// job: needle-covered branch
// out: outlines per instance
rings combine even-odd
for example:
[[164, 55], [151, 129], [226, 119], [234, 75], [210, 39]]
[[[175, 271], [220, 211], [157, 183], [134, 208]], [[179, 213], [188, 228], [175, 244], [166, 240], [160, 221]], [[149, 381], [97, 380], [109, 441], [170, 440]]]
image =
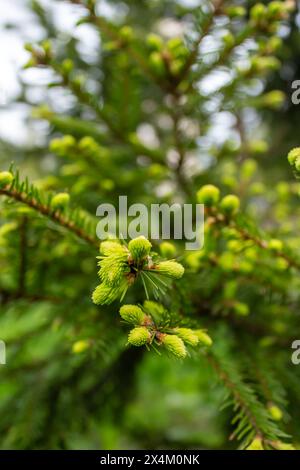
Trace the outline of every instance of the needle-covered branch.
[[[71, 232], [81, 239], [97, 248], [99, 244], [94, 234], [96, 223], [91, 217], [85, 214], [81, 210], [68, 208], [69, 196], [65, 193], [59, 193], [55, 195], [51, 194], [46, 195], [41, 193], [34, 185], [29, 184], [28, 180], [20, 181], [18, 171], [14, 174], [9, 172], [2, 172], [0, 175], [0, 194], [16, 201], [24, 204], [33, 209], [40, 214], [48, 218], [57, 224]], [[6, 185], [3, 176], [1, 185], [1, 176], [5, 173], [10, 182]]]

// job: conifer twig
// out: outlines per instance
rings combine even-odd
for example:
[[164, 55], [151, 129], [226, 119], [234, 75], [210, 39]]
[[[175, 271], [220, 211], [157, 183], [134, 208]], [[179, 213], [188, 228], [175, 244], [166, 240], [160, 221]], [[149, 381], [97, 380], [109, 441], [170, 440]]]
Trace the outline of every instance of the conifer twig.
[[34, 197], [30, 195], [23, 191], [20, 191], [16, 188], [10, 187], [8, 186], [0, 189], [0, 195], [4, 195], [24, 204], [25, 204], [39, 213], [49, 218], [56, 223], [63, 227], [72, 232], [79, 238], [85, 241], [91, 245], [95, 247], [99, 247], [99, 241], [94, 237], [90, 234], [85, 231], [82, 227], [76, 225], [75, 221], [69, 218], [59, 211], [54, 211], [49, 205], [41, 203]]
[[256, 420], [255, 416], [252, 415], [251, 411], [247, 402], [245, 402], [243, 398], [228, 374], [224, 371], [219, 363], [213, 355], [207, 353], [207, 359], [216, 372], [218, 376], [223, 382], [224, 384], [230, 391], [238, 404], [248, 418], [251, 424], [257, 435], [262, 436], [262, 432], [259, 427]]
[[227, 400], [226, 406], [232, 405], [235, 413], [232, 423], [235, 423], [235, 430], [229, 438], [231, 440], [235, 438], [239, 440], [243, 440], [244, 444], [256, 437], [258, 437], [266, 442], [284, 437], [289, 437], [285, 433], [281, 431], [271, 419], [267, 411], [263, 405], [258, 399], [256, 395], [246, 382], [230, 356], [230, 363], [227, 357], [223, 357], [225, 351], [212, 351], [206, 354], [206, 358], [221, 380], [231, 396], [233, 400]]
[[[224, 225], [228, 224], [228, 226], [235, 229], [239, 234], [244, 241], [252, 241], [255, 245], [264, 250], [268, 250], [268, 242], [265, 240], [251, 233], [246, 229], [242, 227], [236, 222], [233, 220], [227, 221], [225, 217], [221, 214], [215, 214], [210, 219], [210, 223], [220, 223]], [[296, 259], [292, 257], [285, 252], [281, 250], [277, 250], [272, 252], [276, 257], [284, 259], [287, 263], [289, 267], [292, 267], [300, 271], [300, 262]]]

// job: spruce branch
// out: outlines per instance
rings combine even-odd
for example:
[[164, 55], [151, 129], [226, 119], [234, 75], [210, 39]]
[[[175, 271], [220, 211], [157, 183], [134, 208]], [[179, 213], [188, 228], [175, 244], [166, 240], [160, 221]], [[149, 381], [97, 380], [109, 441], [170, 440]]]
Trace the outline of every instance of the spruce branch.
[[297, 257], [291, 254], [284, 248], [280, 249], [272, 250], [270, 248], [270, 242], [267, 241], [267, 236], [263, 237], [253, 233], [242, 225], [239, 221], [231, 219], [226, 218], [223, 214], [220, 213], [212, 215], [209, 219], [209, 224], [214, 225], [214, 224], [219, 225], [227, 226], [236, 230], [244, 241], [252, 241], [255, 245], [263, 250], [268, 252], [272, 252], [272, 255], [278, 258], [284, 259], [287, 263], [288, 266], [296, 269], [300, 271], [300, 262]]
[[[282, 410], [286, 411], [285, 410], [287, 404], [286, 393], [285, 389], [283, 388], [282, 383], [278, 380], [269, 364], [266, 360], [265, 356], [258, 351], [254, 351], [249, 354], [251, 358], [250, 370], [253, 370], [253, 374], [257, 381], [258, 388], [262, 395], [265, 399], [271, 414], [276, 421], [280, 421], [282, 418]], [[274, 417], [274, 413], [272, 414], [275, 406], [275, 419]], [[259, 368], [257, 365], [257, 361], [259, 361]], [[279, 409], [277, 405], [281, 405]]]
[[267, 236], [257, 229], [253, 224], [249, 217], [242, 217], [238, 214], [240, 205], [240, 201], [238, 197], [232, 194], [224, 196], [220, 202], [220, 189], [213, 185], [205, 185], [198, 190], [197, 195], [198, 202], [206, 205], [207, 224], [209, 227], [226, 228], [234, 229], [243, 241], [251, 241], [256, 246], [278, 258], [284, 259], [288, 266], [300, 270], [300, 260], [284, 246], [282, 240], [272, 239], [267, 240]]
[[246, 383], [232, 354], [228, 355], [228, 351], [223, 348], [219, 350], [213, 348], [210, 352], [205, 354], [207, 359], [228, 391], [228, 396], [223, 408], [232, 406], [235, 414], [231, 424], [235, 424], [235, 429], [229, 439], [236, 439], [242, 442], [243, 449], [256, 437], [260, 438], [266, 443], [290, 437], [287, 434], [280, 430], [272, 420], [266, 408], [261, 404], [252, 388]]
[[[253, 243], [264, 250], [269, 250], [270, 252], [269, 244], [267, 241], [257, 236], [256, 236], [240, 226], [234, 222], [229, 225], [236, 229], [243, 239], [252, 241]], [[275, 250], [271, 252], [277, 257], [284, 259], [290, 267], [300, 270], [300, 261], [297, 260], [297, 257], [294, 257], [286, 252], [282, 250]]]
[[75, 210], [68, 210], [64, 212], [60, 210], [53, 209], [51, 205], [51, 196], [49, 193], [46, 198], [40, 194], [39, 190], [32, 185], [29, 185], [27, 180], [20, 183], [18, 173], [16, 173], [14, 181], [10, 184], [0, 188], [0, 195], [6, 196], [24, 204], [38, 212], [40, 214], [48, 218], [57, 224], [73, 233], [78, 237], [94, 247], [99, 247], [99, 242], [93, 234], [95, 233], [95, 223], [88, 215], [84, 215]]

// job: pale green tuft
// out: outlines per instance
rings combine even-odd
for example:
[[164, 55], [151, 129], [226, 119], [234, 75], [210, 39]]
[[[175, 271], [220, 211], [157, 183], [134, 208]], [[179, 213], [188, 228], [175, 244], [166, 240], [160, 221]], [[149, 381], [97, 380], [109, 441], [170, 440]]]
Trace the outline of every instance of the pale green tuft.
[[232, 194], [225, 196], [221, 201], [220, 206], [221, 210], [227, 215], [233, 215], [237, 213], [239, 209], [240, 205], [240, 201], [238, 197], [235, 195], [230, 195]]
[[162, 49], [163, 45], [163, 41], [161, 37], [156, 34], [152, 33], [150, 33], [146, 38], [146, 43], [151, 49], [159, 51]]
[[0, 172], [0, 188], [8, 185], [11, 184], [14, 178], [12, 173], [8, 171], [4, 171]]
[[149, 255], [152, 245], [149, 240], [148, 240], [143, 236], [141, 236], [134, 239], [129, 242], [128, 247], [134, 261], [138, 263], [138, 262], [142, 261], [145, 257]]
[[264, 450], [262, 443], [262, 441], [260, 437], [256, 437], [246, 449], [247, 450]]
[[276, 251], [282, 251], [283, 247], [283, 244], [281, 240], [277, 239], [271, 239], [268, 243], [269, 250], [270, 249]]
[[129, 323], [131, 323], [135, 325], [142, 325], [144, 321], [145, 317], [145, 315], [141, 308], [135, 305], [123, 305], [120, 309], [119, 313], [123, 320], [124, 320]]
[[194, 334], [196, 334], [199, 340], [199, 342], [206, 346], [210, 346], [214, 343], [213, 342], [210, 336], [203, 330], [199, 329], [200, 330], [194, 330]]
[[280, 90], [273, 90], [269, 92], [262, 96], [262, 105], [273, 109], [279, 109], [283, 104], [285, 100], [285, 93]]
[[103, 282], [111, 285], [115, 285], [119, 283], [122, 279], [126, 273], [129, 273], [130, 269], [127, 262], [127, 255], [126, 251], [122, 251], [114, 253], [102, 259], [99, 263], [100, 268], [99, 273], [100, 278]]
[[250, 13], [250, 17], [254, 22], [258, 22], [265, 18], [266, 17], [267, 9], [264, 4], [260, 3], [257, 3], [251, 8]]
[[297, 450], [292, 444], [286, 443], [280, 441], [276, 441], [276, 449], [281, 450], [289, 450], [287, 451], [293, 450], [293, 451]]
[[186, 357], [187, 353], [184, 343], [181, 338], [175, 335], [170, 335], [166, 334], [162, 339], [162, 343], [170, 353], [177, 357], [177, 358], [182, 359]]
[[186, 328], [182, 328], [178, 327], [173, 330], [179, 338], [181, 338], [184, 342], [186, 344], [194, 347], [198, 345], [199, 341], [199, 339], [198, 337], [192, 329]]
[[128, 343], [134, 346], [142, 346], [150, 342], [151, 335], [147, 328], [142, 326], [140, 326], [133, 329], [129, 332], [128, 339]]
[[68, 204], [70, 199], [70, 197], [68, 193], [58, 193], [52, 198], [51, 202], [51, 206], [53, 209], [57, 209], [61, 210], [65, 208]]
[[242, 316], [248, 316], [250, 312], [249, 310], [249, 306], [243, 302], [235, 302], [233, 306], [234, 311], [237, 315]]
[[183, 276], [184, 272], [184, 267], [176, 261], [170, 261], [172, 260], [168, 261], [163, 261], [157, 265], [157, 270], [162, 274], [170, 277], [175, 279], [179, 279]]
[[162, 257], [167, 258], [171, 258], [175, 257], [176, 253], [176, 249], [174, 245], [170, 242], [162, 242], [160, 245], [160, 252]]
[[78, 340], [80, 341], [76, 341], [72, 346], [72, 352], [75, 354], [79, 354], [87, 350], [90, 346], [90, 342], [87, 340]]
[[278, 406], [271, 404], [268, 408], [268, 410], [271, 416], [274, 421], [281, 421], [283, 417], [283, 414], [281, 410]]
[[119, 243], [115, 241], [109, 240], [105, 240], [107, 241], [103, 241], [100, 246], [100, 253], [105, 256], [108, 256], [117, 252], [119, 253], [122, 252], [126, 253], [126, 248]]
[[100, 305], [108, 305], [118, 298], [121, 297], [124, 292], [127, 288], [128, 284], [125, 277], [120, 284], [115, 286], [110, 285], [103, 283], [97, 286], [92, 295], [92, 299], [95, 304]]
[[296, 147], [289, 152], [287, 157], [289, 162], [291, 166], [294, 166], [296, 163], [297, 159], [300, 159], [300, 147]]
[[220, 191], [216, 186], [209, 184], [208, 184], [199, 189], [197, 193], [197, 201], [202, 204], [204, 204], [210, 207], [215, 205], [218, 203], [220, 196]]
[[165, 309], [164, 306], [157, 302], [149, 300], [145, 300], [143, 304], [143, 307], [146, 312], [150, 315], [157, 316], [155, 317], [159, 317], [164, 313]]

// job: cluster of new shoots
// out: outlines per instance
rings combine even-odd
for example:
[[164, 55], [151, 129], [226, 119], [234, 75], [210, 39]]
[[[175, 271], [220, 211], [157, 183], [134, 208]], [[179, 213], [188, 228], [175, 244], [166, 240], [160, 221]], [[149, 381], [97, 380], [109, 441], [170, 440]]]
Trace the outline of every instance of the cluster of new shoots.
[[183, 266], [174, 260], [160, 261], [157, 254], [151, 252], [152, 245], [143, 235], [130, 241], [128, 246], [122, 244], [117, 241], [108, 240], [101, 243], [99, 261], [99, 275], [101, 283], [97, 287], [93, 293], [92, 299], [94, 303], [103, 305], [109, 304], [118, 298], [123, 299], [128, 289], [136, 280], [140, 276], [144, 286], [147, 297], [149, 297], [149, 291], [153, 291], [155, 297], [165, 293], [168, 286], [167, 279], [180, 279], [184, 272]]
[[142, 306], [132, 305], [123, 305], [120, 309], [120, 315], [125, 322], [133, 326], [128, 335], [128, 344], [135, 346], [142, 346], [153, 347], [158, 353], [160, 348], [164, 348], [167, 352], [179, 359], [185, 358], [188, 354], [187, 347], [207, 346], [211, 346], [212, 341], [206, 331], [201, 329], [192, 329], [184, 327], [173, 327], [170, 325], [171, 321], [171, 316], [167, 310], [159, 303], [152, 301], [146, 300]]
[[287, 0], [285, 1], [273, 1], [266, 5], [262, 3], [257, 3], [251, 8], [250, 15], [251, 23], [255, 28], [260, 30], [264, 32], [268, 32], [272, 33], [276, 32], [281, 21], [287, 19], [290, 12], [294, 9], [295, 5], [294, 1]]
[[151, 33], [146, 37], [146, 45], [149, 51], [149, 65], [154, 73], [159, 76], [163, 76], [168, 74], [176, 76], [182, 71], [188, 56], [189, 52], [181, 37], [175, 37], [170, 39], [166, 42], [158, 35]]
[[240, 206], [239, 198], [235, 195], [231, 194], [224, 196], [220, 201], [220, 190], [214, 185], [209, 184], [200, 188], [197, 193], [197, 198], [198, 202], [205, 205], [209, 210], [214, 209], [212, 210], [218, 209], [227, 217], [231, 217], [237, 214]]

